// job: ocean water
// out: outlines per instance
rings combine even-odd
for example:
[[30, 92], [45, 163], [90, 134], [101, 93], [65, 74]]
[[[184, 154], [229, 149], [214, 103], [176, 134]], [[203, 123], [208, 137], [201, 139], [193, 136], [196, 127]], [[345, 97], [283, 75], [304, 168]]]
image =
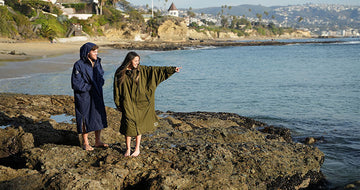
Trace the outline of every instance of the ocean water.
[[[343, 185], [360, 179], [360, 57], [360, 39], [339, 39], [344, 42], [326, 43], [298, 44], [281, 46], [263, 46], [227, 47], [217, 48], [213, 47], [191, 48], [187, 50], [171, 51], [137, 51], [141, 57], [141, 64], [163, 66], [182, 66], [181, 72], [175, 74], [159, 86], [156, 92], [156, 109], [163, 111], [189, 112], [194, 111], [230, 112], [256, 119], [272, 125], [285, 127], [291, 129], [294, 140], [300, 140], [310, 136], [323, 139], [314, 145], [326, 154], [322, 170], [332, 187]], [[71, 54], [58, 57], [48, 58], [31, 62], [44, 61], [50, 63], [64, 64], [66, 71], [35, 74], [14, 78], [0, 79], [0, 92], [9, 92], [33, 94], [73, 94], [70, 84], [71, 66], [78, 58], [78, 54]], [[99, 52], [105, 73], [104, 93], [106, 105], [114, 107], [112, 92], [113, 75], [116, 69], [121, 63], [128, 51], [122, 50], [107, 50]]]

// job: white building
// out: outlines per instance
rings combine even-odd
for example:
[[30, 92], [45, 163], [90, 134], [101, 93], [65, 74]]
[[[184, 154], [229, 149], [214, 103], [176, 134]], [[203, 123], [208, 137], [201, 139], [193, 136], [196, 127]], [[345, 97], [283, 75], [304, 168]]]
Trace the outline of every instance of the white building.
[[[53, 3], [51, 4], [55, 4], [57, 0], [43, 0], [43, 1]], [[1, 1], [2, 0], [0, 0], [0, 1]]]
[[175, 6], [173, 2], [168, 10], [168, 15], [172, 16], [179, 17], [179, 11]]
[[5, 4], [4, 0], [0, 0], [0, 6], [4, 6]]

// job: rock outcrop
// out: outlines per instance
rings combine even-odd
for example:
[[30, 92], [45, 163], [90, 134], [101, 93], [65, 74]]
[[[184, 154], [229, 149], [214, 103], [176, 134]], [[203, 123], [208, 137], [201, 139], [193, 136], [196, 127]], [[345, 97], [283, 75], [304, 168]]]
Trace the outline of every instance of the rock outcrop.
[[[123, 156], [125, 149], [124, 138], [119, 132], [121, 113], [112, 108], [106, 107], [108, 118], [109, 127], [103, 130], [102, 135], [104, 141], [110, 144], [109, 149], [97, 148], [93, 151], [88, 152], [81, 149], [79, 140], [73, 120], [62, 122], [54, 120], [52, 116], [59, 115], [74, 117], [73, 97], [58, 95], [40, 95], [0, 94], [0, 141], [1, 145], [0, 154], [0, 189], [181, 189], [300, 189], [316, 184], [323, 179], [320, 169], [324, 159], [324, 154], [316, 148], [311, 146], [293, 142], [289, 130], [272, 126], [236, 114], [224, 113], [194, 112], [190, 113], [168, 112], [158, 112], [160, 123], [159, 127], [150, 134], [143, 135], [140, 157], [132, 158]], [[90, 142], [94, 142], [94, 135], [90, 134]]]
[[169, 20], [168, 20], [163, 23], [163, 24], [159, 26], [158, 31], [158, 36], [159, 40], [166, 41], [171, 41], [169, 42], [176, 41], [186, 41], [188, 38], [187, 34], [188, 30], [188, 28], [184, 22], [179, 22], [179, 24], [175, 24], [173, 21]]
[[268, 41], [226, 41], [204, 40], [190, 40], [192, 41], [180, 42], [125, 42], [103, 45], [118, 49], [144, 50], [161, 51], [181, 50], [188, 49], [196, 48], [213, 47], [219, 47], [242, 46], [275, 46], [295, 44], [304, 44], [323, 43], [321, 44], [330, 43], [337, 43], [340, 41], [331, 40], [333, 41], [317, 41], [319, 42], [307, 41], [298, 42], [296, 41], [282, 42], [274, 40]]

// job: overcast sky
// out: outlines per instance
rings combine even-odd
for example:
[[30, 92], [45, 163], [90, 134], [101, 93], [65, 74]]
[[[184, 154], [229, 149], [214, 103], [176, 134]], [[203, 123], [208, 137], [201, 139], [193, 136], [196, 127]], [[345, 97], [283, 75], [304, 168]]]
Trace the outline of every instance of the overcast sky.
[[[173, 2], [177, 8], [187, 8], [191, 7], [195, 9], [197, 8], [214, 7], [221, 7], [222, 5], [235, 6], [245, 4], [259, 5], [268, 6], [274, 6], [279, 5], [283, 6], [290, 5], [294, 5], [310, 3], [317, 4], [317, 3], [326, 4], [332, 4], [355, 5], [360, 5], [360, 0], [290, 0], [292, 1], [286, 0], [168, 0], [167, 5], [168, 7]], [[130, 0], [126, 0], [133, 5], [147, 5], [151, 6], [152, 2], [153, 1], [154, 6], [160, 7], [164, 7], [165, 0]]]

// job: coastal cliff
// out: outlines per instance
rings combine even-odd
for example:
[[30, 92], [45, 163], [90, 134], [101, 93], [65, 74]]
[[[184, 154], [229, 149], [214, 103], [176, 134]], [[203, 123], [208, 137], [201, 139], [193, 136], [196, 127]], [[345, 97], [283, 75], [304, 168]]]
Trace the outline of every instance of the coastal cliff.
[[[34, 95], [10, 94], [2, 93], [0, 97], [0, 148], [0, 189], [159, 189], [297, 189], [311, 187], [320, 182], [323, 178], [320, 168], [324, 160], [324, 154], [317, 148], [292, 141], [291, 135], [288, 129], [271, 126], [255, 120], [230, 113], [196, 112], [185, 113], [173, 112], [157, 112], [160, 120], [159, 126], [154, 132], [143, 136], [142, 151], [139, 157], [133, 158], [123, 156], [125, 149], [124, 138], [119, 132], [121, 113], [110, 107], [106, 108], [109, 126], [102, 131], [103, 141], [110, 144], [108, 149], [97, 148], [93, 151], [88, 152], [81, 149], [79, 139], [74, 122], [74, 108], [73, 97], [62, 95]], [[53, 118], [58, 115], [71, 118], [67, 121], [59, 121]], [[90, 134], [90, 142], [94, 142], [94, 135]]]
[[104, 35], [108, 40], [117, 41], [148, 41], [154, 42], [158, 41], [163, 42], [186, 42], [190, 39], [203, 40], [232, 40], [257, 39], [269, 39], [271, 38], [280, 39], [312, 38], [312, 37], [309, 31], [298, 30], [294, 30], [290, 33], [286, 32], [280, 35], [261, 35], [255, 30], [246, 30], [247, 36], [239, 36], [235, 33], [231, 31], [212, 31], [206, 30], [198, 31], [194, 29], [188, 27], [184, 22], [180, 22], [176, 23], [170, 20], [167, 20], [159, 26], [158, 31], [157, 37], [152, 37], [148, 34], [144, 34], [139, 31], [135, 30], [131, 30], [127, 28], [123, 29], [110, 29], [104, 30]]

